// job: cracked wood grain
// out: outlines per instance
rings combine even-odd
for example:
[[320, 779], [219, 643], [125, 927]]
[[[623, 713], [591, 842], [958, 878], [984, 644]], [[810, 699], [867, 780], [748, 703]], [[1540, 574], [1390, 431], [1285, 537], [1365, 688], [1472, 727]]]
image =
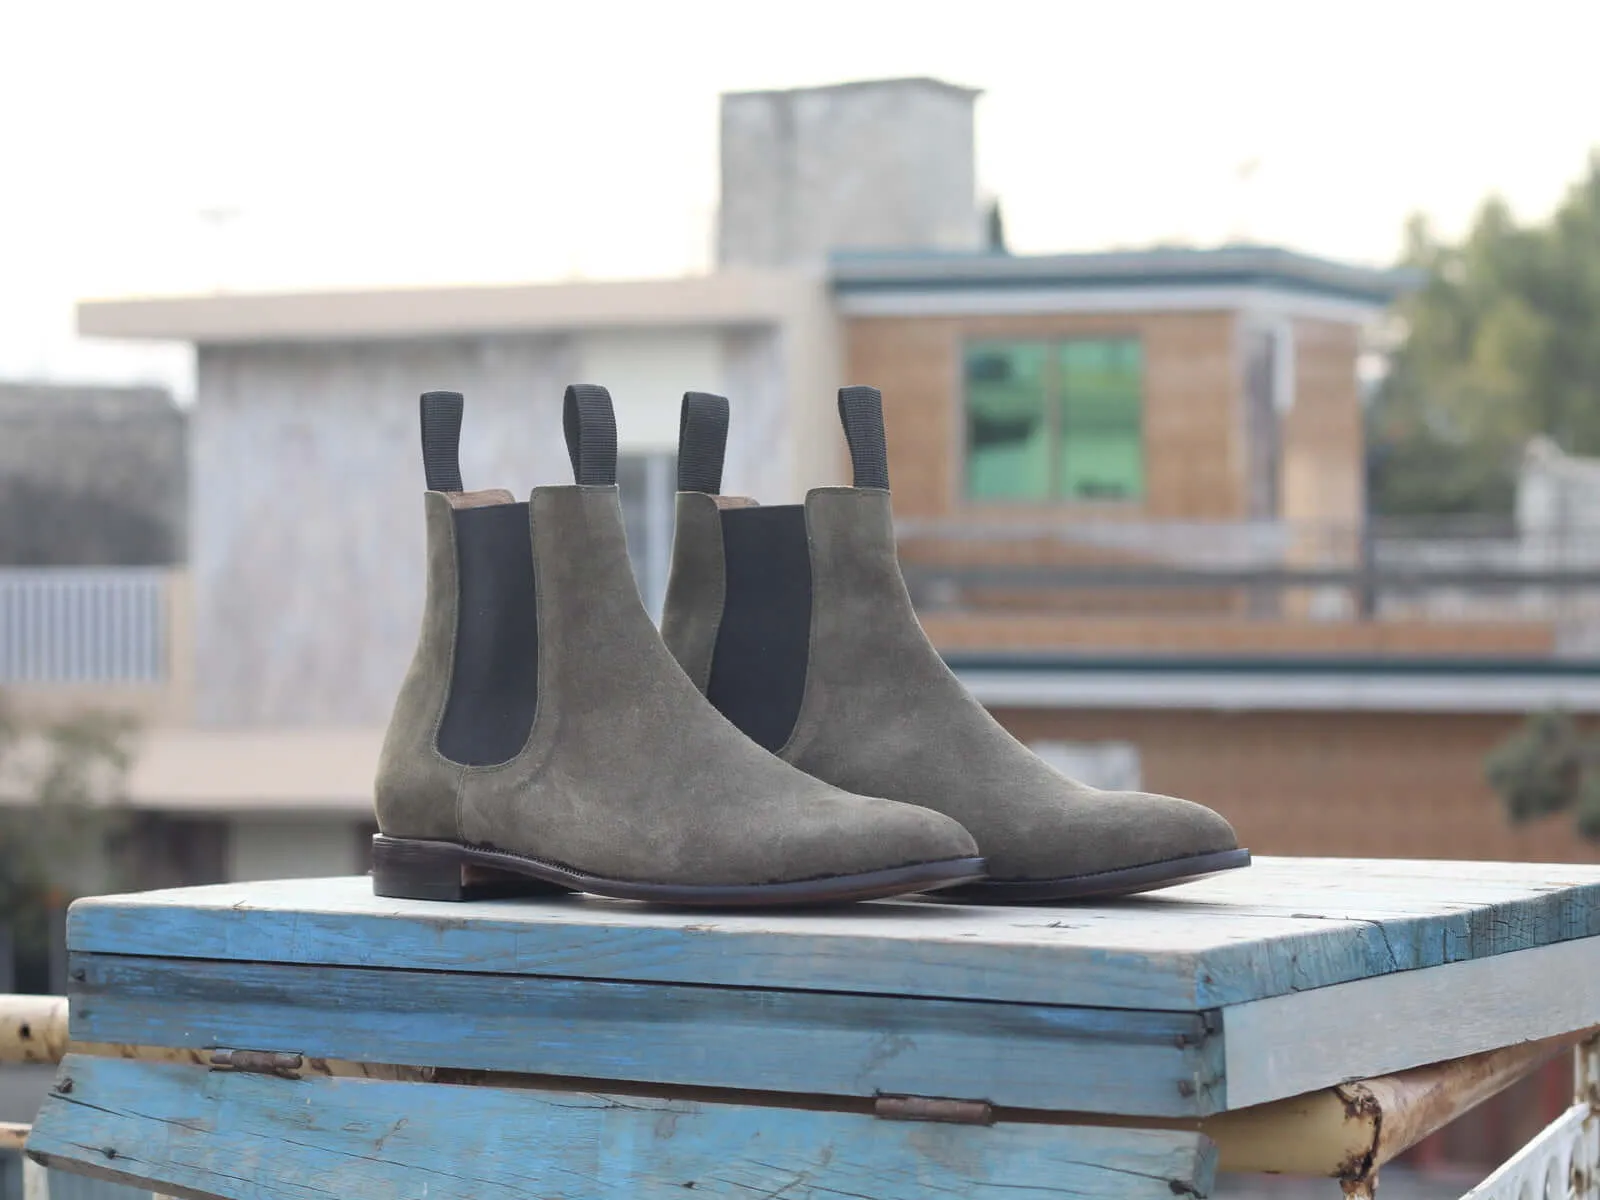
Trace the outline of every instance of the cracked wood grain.
[[237, 884], [80, 901], [70, 915], [70, 944], [81, 951], [296, 963], [816, 990], [1124, 1008], [1197, 1011], [1377, 976], [1479, 959], [1600, 934], [1600, 867], [1261, 858], [1249, 869], [1113, 904], [1050, 911], [955, 907], [915, 901], [863, 904], [848, 913], [692, 916], [586, 899], [497, 904], [467, 919], [432, 904], [376, 898], [363, 878]]
[[1023, 1107], [1183, 1116], [1209, 1114], [1222, 1106], [1220, 1041], [1206, 1015], [624, 982], [79, 954], [72, 961], [82, 976], [73, 1005], [75, 1032], [98, 1041], [176, 1045], [197, 1050], [221, 1044], [359, 1061], [870, 1099], [880, 1094], [939, 1096]]
[[1169, 1199], [1174, 1195], [1209, 1195], [1217, 1156], [1211, 1142], [1197, 1131], [1016, 1124], [960, 1126], [879, 1120], [864, 1114], [598, 1095], [328, 1078], [289, 1080], [171, 1065], [72, 1057], [63, 1066], [75, 1082], [69, 1094], [54, 1094], [40, 1113], [29, 1152], [50, 1165], [178, 1194], [245, 1200], [312, 1200], [359, 1195], [365, 1200], [506, 1200], [534, 1195], [576, 1200], [688, 1200], [688, 1192], [721, 1200], [921, 1200], [943, 1194], [970, 1200]]

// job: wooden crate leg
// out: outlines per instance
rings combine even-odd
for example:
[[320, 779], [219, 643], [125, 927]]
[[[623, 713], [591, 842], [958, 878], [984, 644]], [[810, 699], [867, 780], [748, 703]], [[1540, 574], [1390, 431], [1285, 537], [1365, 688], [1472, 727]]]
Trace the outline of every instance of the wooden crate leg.
[[49, 1200], [49, 1177], [47, 1168], [29, 1159], [24, 1158], [22, 1166], [23, 1200]]

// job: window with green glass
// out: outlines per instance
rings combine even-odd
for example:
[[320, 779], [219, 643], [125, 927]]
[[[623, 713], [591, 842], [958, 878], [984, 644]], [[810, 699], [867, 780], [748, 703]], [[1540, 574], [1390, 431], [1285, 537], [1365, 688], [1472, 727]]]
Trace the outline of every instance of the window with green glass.
[[1142, 430], [1143, 361], [1141, 344], [1133, 338], [969, 342], [965, 352], [967, 435], [966, 487], [973, 499], [1030, 501], [1139, 499], [1145, 490]]

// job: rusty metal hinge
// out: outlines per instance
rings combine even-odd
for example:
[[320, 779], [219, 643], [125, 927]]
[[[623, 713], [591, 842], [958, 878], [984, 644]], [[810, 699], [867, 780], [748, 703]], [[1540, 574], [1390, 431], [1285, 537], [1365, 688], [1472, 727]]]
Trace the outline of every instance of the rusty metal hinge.
[[925, 1121], [985, 1126], [994, 1124], [993, 1108], [987, 1101], [913, 1096], [880, 1096], [874, 1099], [874, 1115], [882, 1120]]
[[236, 1072], [269, 1075], [285, 1078], [295, 1078], [305, 1063], [304, 1056], [298, 1053], [219, 1048], [212, 1053], [210, 1061], [212, 1067], [230, 1069]]

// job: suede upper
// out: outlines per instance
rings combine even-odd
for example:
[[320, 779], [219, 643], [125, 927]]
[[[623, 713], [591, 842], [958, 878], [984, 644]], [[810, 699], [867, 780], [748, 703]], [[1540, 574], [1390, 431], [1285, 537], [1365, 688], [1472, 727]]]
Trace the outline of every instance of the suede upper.
[[667, 645], [675, 648], [676, 660], [702, 693], [708, 688], [712, 662], [725, 599], [725, 570], [720, 511], [713, 496], [694, 492], [679, 492], [676, 498], [676, 534], [668, 584], [669, 593], [677, 600], [665, 608], [661, 633]]
[[441, 797], [454, 798], [465, 768], [444, 759], [437, 751], [436, 738], [448, 698], [459, 600], [456, 547], [451, 503], [445, 493], [430, 491], [424, 494], [427, 557], [425, 598], [420, 636], [413, 660], [399, 692], [380, 755], [375, 788], [377, 818], [381, 831], [398, 836], [427, 839], [455, 839], [459, 832], [453, 802], [441, 802]]
[[[1006, 732], [965, 689], [926, 638], [917, 620], [897, 562], [889, 493], [877, 489], [827, 488], [811, 491], [805, 505], [812, 578], [811, 632], [804, 699], [781, 757], [807, 773], [843, 788], [916, 804], [955, 817], [973, 834], [995, 881], [1025, 881], [1087, 875], [1237, 848], [1237, 839], [1226, 820], [1201, 805], [1165, 796], [1097, 790], [1061, 775]], [[709, 496], [680, 496], [674, 567], [663, 626], [671, 650], [696, 672], [711, 658], [716, 643], [716, 576], [689, 572], [721, 549]], [[680, 567], [691, 585], [679, 587]]]
[[536, 488], [528, 505], [536, 595], [531, 606], [538, 622], [537, 705], [527, 743], [503, 764], [463, 767], [440, 756], [435, 740], [449, 685], [457, 564], [449, 507], [442, 496], [428, 495], [429, 586], [422, 635], [385, 743], [376, 791], [382, 832], [393, 837], [460, 840], [616, 879], [683, 885], [758, 884], [816, 879], [976, 856], [974, 842], [957, 822], [928, 810], [839, 790], [762, 751], [716, 712], [668, 652], [644, 610], [630, 572], [616, 487]]

